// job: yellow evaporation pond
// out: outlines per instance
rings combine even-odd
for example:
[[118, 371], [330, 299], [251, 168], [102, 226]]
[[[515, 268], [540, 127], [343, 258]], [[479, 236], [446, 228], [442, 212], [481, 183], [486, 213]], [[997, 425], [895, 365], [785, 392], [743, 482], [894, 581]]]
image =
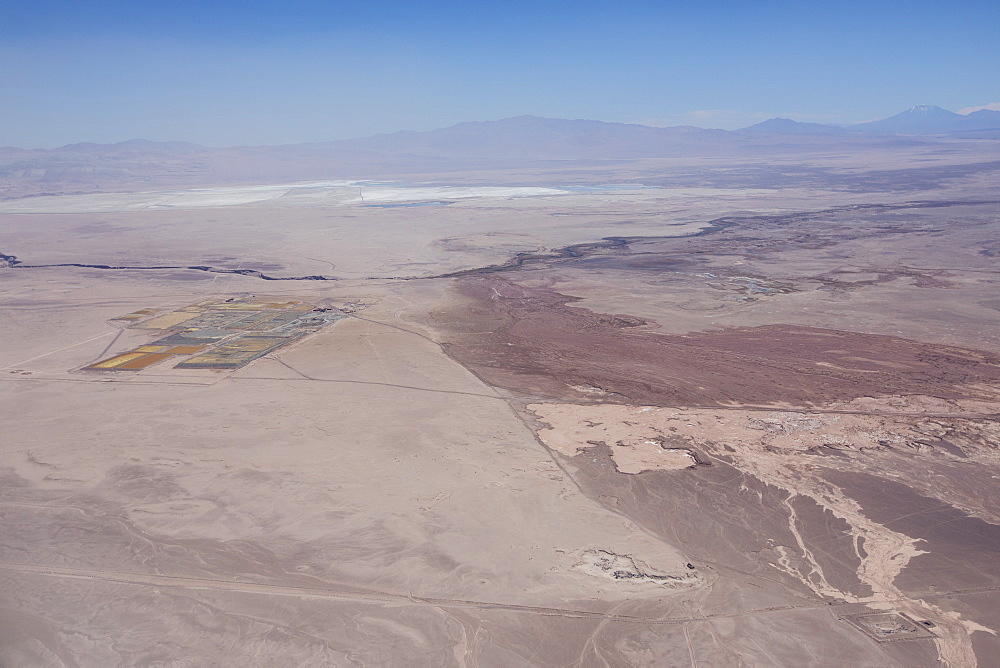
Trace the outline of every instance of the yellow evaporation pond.
[[169, 346], [162, 345], [144, 345], [134, 349], [133, 352], [154, 353], [159, 352], [163, 350]]
[[142, 357], [147, 353], [139, 352], [131, 352], [129, 353], [122, 354], [94, 364], [88, 368], [114, 368]]
[[[205, 346], [175, 346], [166, 351], [168, 354], [193, 354], [204, 350]], [[166, 346], [160, 346], [160, 350]], [[156, 352], [155, 350], [150, 352]]]
[[140, 358], [117, 366], [115, 370], [139, 370], [163, 360], [171, 357], [171, 355], [165, 354], [147, 354], [140, 357]]

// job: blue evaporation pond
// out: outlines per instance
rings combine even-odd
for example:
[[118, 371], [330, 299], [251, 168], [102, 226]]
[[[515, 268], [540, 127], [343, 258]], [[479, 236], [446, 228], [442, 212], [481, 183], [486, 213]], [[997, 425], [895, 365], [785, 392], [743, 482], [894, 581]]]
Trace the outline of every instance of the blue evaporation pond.
[[453, 201], [426, 201], [424, 202], [409, 202], [399, 203], [377, 204], [366, 204], [362, 206], [365, 208], [388, 208], [411, 207], [436, 206], [441, 206], [453, 204]]

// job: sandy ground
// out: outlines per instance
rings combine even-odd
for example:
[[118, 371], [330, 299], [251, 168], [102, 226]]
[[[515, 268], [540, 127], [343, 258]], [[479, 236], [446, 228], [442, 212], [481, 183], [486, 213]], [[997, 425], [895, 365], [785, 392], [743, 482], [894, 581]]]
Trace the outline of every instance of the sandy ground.
[[[538, 435], [547, 446], [563, 455], [572, 457], [596, 444], [603, 444], [609, 447], [617, 469], [620, 473], [637, 474], [645, 471], [662, 470], [667, 471], [687, 468], [697, 465], [697, 457], [686, 447], [669, 447], [671, 433], [652, 426], [644, 417], [652, 408], [638, 408], [632, 416], [626, 408], [611, 408], [614, 419], [606, 420], [599, 409], [595, 414], [593, 407], [570, 404], [533, 404], [526, 407], [543, 422], [551, 426], [538, 430]], [[636, 420], [625, 418], [641, 418]]]
[[[353, 606], [353, 601], [387, 601], [392, 608], [426, 598], [473, 608], [520, 607], [592, 610], [599, 621], [616, 603], [700, 587], [705, 577], [685, 567], [683, 552], [654, 539], [582, 495], [501, 397], [447, 357], [418, 331], [406, 331], [400, 315], [411, 300], [445, 289], [444, 284], [365, 291], [379, 303], [282, 353], [231, 374], [175, 374], [157, 368], [129, 377], [72, 373], [65, 363], [97, 357], [113, 336], [106, 319], [146, 305], [163, 304], [166, 294], [130, 280], [114, 286], [90, 278], [93, 308], [60, 310], [61, 292], [29, 283], [7, 286], [14, 295], [33, 291], [33, 306], [12, 306], [22, 317], [9, 322], [2, 388], [5, 415], [19, 417], [8, 428], [0, 471], [4, 471], [4, 544], [0, 570], [88, 582], [149, 592], [212, 589], [222, 580], [226, 592], [298, 592]], [[136, 628], [135, 647], [100, 648], [66, 639], [56, 651], [36, 644], [33, 628], [16, 626], [4, 646], [5, 658], [42, 662], [77, 657], [87, 663], [146, 663], [158, 656]], [[595, 549], [643, 564], [656, 578], [615, 579], [613, 573], [577, 567]], [[305, 646], [286, 650], [261, 638], [258, 657], [331, 656]], [[28, 588], [7, 587], [7, 616], [42, 590], [34, 579]], [[41, 346], [23, 327], [32, 321], [54, 312], [50, 338]], [[377, 614], [373, 629], [411, 639], [419, 632]], [[318, 288], [308, 296], [338, 300], [338, 293]], [[75, 327], [59, 330], [58, 317], [71, 317]], [[161, 614], [139, 603], [134, 615]], [[93, 629], [112, 622], [98, 615]], [[387, 650], [377, 634], [370, 641]]]
[[[500, 174], [493, 190], [483, 182], [412, 188], [363, 182], [197, 189], [167, 194], [96, 194], [6, 201], [0, 250], [23, 264], [0, 267], [0, 536], [0, 664], [53, 666], [212, 665], [735, 665], [989, 666], [1000, 658], [998, 460], [997, 216], [992, 186], [973, 173], [904, 190], [916, 148], [863, 169], [857, 156], [816, 156], [780, 167], [817, 169], [817, 186], [792, 188], [649, 183], [653, 188], [546, 191], [575, 169], [599, 177], [592, 165]], [[112, 319], [140, 308], [171, 310], [212, 296], [293, 298], [348, 310], [352, 316], [235, 372], [174, 369], [163, 363], [135, 373], [80, 371], [85, 365], [159, 336]], [[871, 612], [905, 614], [922, 626], [922, 636], [877, 643], [852, 620]], [[602, 169], [608, 180], [652, 181], [657, 173], [698, 175], [709, 163], [638, 162]], [[358, 186], [369, 202], [456, 201], [446, 206], [369, 208], [350, 199]], [[329, 280], [278, 281], [205, 269], [251, 269], [273, 278], [317, 275]], [[923, 156], [949, 167], [962, 162], [960, 152]], [[451, 272], [507, 264], [509, 269], [435, 278]], [[25, 266], [62, 263], [135, 267], [127, 269]], [[881, 190], [850, 186], [866, 174]]]

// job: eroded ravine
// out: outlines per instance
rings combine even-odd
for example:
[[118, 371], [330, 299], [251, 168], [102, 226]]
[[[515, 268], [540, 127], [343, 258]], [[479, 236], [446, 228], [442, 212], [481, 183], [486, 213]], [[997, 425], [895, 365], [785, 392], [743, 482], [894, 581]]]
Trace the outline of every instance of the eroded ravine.
[[[894, 478], [897, 450], [907, 447], [928, 454], [931, 442], [951, 432], [941, 426], [948, 418], [932, 417], [910, 430], [902, 423], [922, 420], [919, 409], [889, 425], [879, 417], [883, 399], [886, 414], [898, 409], [899, 397], [927, 397], [926, 403], [975, 404], [977, 427], [956, 454], [934, 449], [933, 457], [963, 457], [994, 468], [1000, 432], [986, 414], [999, 412], [1000, 358], [984, 351], [921, 343], [903, 338], [815, 328], [777, 325], [682, 335], [662, 335], [635, 317], [597, 313], [572, 305], [573, 298], [497, 276], [468, 276], [458, 280], [458, 302], [432, 319], [448, 353], [488, 383], [531, 401], [528, 418], [539, 425], [539, 437], [569, 462], [590, 456], [591, 448], [606, 448], [615, 464], [597, 486], [610, 496], [621, 479], [653, 475], [641, 488], [658, 490], [658, 504], [671, 495], [665, 486], [690, 473], [680, 463], [695, 466], [702, 460], [721, 462], [782, 495], [761, 510], [784, 519], [787, 544], [773, 544], [756, 557], [824, 600], [895, 612], [932, 625], [939, 659], [951, 667], [976, 665], [971, 634], [991, 630], [899, 587], [898, 578], [918, 557], [940, 546], [891, 528], [869, 516], [864, 507], [825, 475], [829, 471], [863, 471]], [[804, 499], [845, 527], [817, 544], [814, 521], [799, 514]], [[633, 499], [614, 509], [640, 522], [658, 513], [627, 485], [614, 498]], [[836, 412], [864, 398], [869, 415]], [[852, 554], [849, 574], [840, 554]], [[967, 492], [950, 500], [955, 504], [972, 494]], [[663, 465], [650, 464], [659, 451]], [[688, 451], [695, 463], [680, 459]], [[707, 510], [704, 522], [715, 521]]]
[[[940, 659], [948, 666], [969, 666], [977, 664], [970, 636], [974, 632], [995, 632], [902, 590], [896, 583], [897, 576], [927, 548], [921, 540], [893, 530], [867, 516], [860, 505], [824, 477], [825, 466], [815, 465], [805, 453], [825, 443], [837, 442], [848, 461], [841, 469], [871, 468], [873, 462], [864, 450], [877, 444], [881, 431], [873, 419], [857, 415], [849, 419], [836, 415], [805, 419], [801, 414], [728, 411], [721, 415], [710, 409], [679, 409], [634, 406], [539, 403], [527, 407], [542, 425], [539, 436], [564, 456], [583, 456], [597, 444], [611, 448], [613, 459], [645, 442], [683, 443], [709, 460], [721, 461], [786, 494], [778, 510], [785, 513], [794, 545], [774, 545], [770, 564], [824, 599], [839, 602], [866, 604], [871, 609], [905, 613], [912, 619], [932, 623]], [[833, 538], [851, 546], [857, 559], [853, 573], [861, 587], [844, 588], [833, 583], [825, 571], [828, 564], [838, 565], [828, 554], [821, 557], [814, 550], [831, 547], [804, 537], [805, 521], [798, 516], [794, 502], [798, 498], [806, 498], [846, 523], [847, 530]], [[671, 471], [671, 476], [684, 476], [667, 456], [661, 466], [651, 465], [647, 470]], [[966, 448], [966, 456], [977, 457], [985, 453], [983, 464], [989, 465], [989, 454]], [[604, 440], [610, 433], [617, 441], [610, 443]], [[840, 573], [836, 579], [843, 582], [846, 574]], [[675, 448], [663, 448], [665, 455]]]

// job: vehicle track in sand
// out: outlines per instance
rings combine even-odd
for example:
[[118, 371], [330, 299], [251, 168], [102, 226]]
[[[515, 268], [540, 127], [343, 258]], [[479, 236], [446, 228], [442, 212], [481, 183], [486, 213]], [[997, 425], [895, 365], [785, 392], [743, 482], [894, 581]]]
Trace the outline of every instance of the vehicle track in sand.
[[[0, 570], [51, 577], [100, 581], [118, 584], [157, 587], [206, 590], [265, 595], [336, 599], [362, 603], [499, 610], [540, 615], [646, 624], [671, 625], [751, 616], [792, 610], [825, 609], [848, 605], [844, 603], [770, 606], [731, 613], [723, 613], [684, 617], [647, 617], [565, 608], [458, 599], [448, 599], [352, 588], [343, 590], [277, 585], [242, 581], [145, 574], [12, 563], [0, 563]], [[926, 598], [967, 595], [1000, 591], [1000, 587], [982, 587], [933, 593]], [[894, 604], [900, 602], [893, 599], [885, 599], [879, 603]]]

